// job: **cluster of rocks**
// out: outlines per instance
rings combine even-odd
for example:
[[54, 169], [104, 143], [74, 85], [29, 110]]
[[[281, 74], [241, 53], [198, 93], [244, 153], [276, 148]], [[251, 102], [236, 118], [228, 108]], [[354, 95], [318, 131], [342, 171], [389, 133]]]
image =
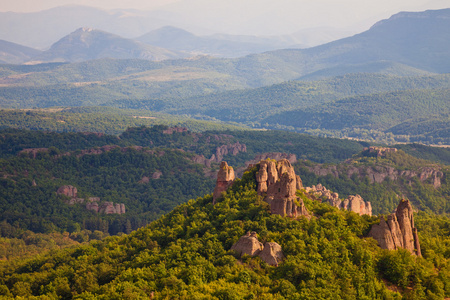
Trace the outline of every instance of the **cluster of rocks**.
[[221, 162], [224, 156], [229, 154], [236, 155], [242, 152], [247, 152], [247, 149], [245, 144], [240, 144], [239, 142], [235, 142], [237, 143], [224, 145], [217, 147], [215, 153], [208, 159], [206, 158], [202, 155], [198, 155], [194, 156], [192, 160], [196, 163], [202, 164], [203, 165], [209, 168], [211, 167], [211, 163], [217, 163]]
[[124, 203], [119, 204], [119, 203], [114, 204], [113, 202], [107, 202], [107, 201], [100, 203], [100, 197], [90, 197], [86, 199], [82, 198], [78, 198], [77, 192], [77, 188], [71, 185], [65, 185], [58, 188], [57, 193], [59, 195], [63, 195], [69, 198], [66, 204], [73, 205], [79, 203], [86, 203], [86, 209], [94, 211], [98, 213], [111, 214], [124, 214], [126, 211]]
[[392, 250], [403, 248], [416, 255], [421, 256], [421, 250], [417, 230], [414, 225], [413, 210], [409, 200], [402, 199], [400, 202], [395, 212], [387, 217], [387, 222], [382, 216], [380, 219], [380, 223], [373, 225], [368, 235], [376, 240], [381, 248]]
[[189, 131], [188, 130], [188, 129], [184, 127], [180, 127], [176, 126], [174, 127], [170, 127], [164, 130], [163, 129], [163, 134], [169, 134], [169, 135], [174, 133], [175, 132], [180, 133]]
[[398, 149], [394, 148], [372, 146], [371, 146], [363, 149], [364, 152], [367, 152], [371, 154], [375, 152], [377, 157], [384, 157], [389, 153], [394, 153], [398, 151]]
[[354, 212], [360, 215], [372, 215], [372, 210], [371, 203], [364, 201], [360, 195], [351, 195], [346, 199], [343, 200], [339, 199], [339, 194], [332, 192], [327, 189], [323, 185], [319, 183], [318, 185], [310, 187], [306, 187], [305, 191], [312, 194], [317, 197], [321, 197], [322, 201], [328, 203], [333, 206], [341, 209]]
[[264, 245], [258, 240], [256, 232], [248, 232], [247, 234], [239, 238], [239, 239], [230, 249], [234, 251], [239, 255], [246, 254], [252, 256], [258, 256], [265, 262], [270, 265], [274, 266], [278, 266], [279, 262], [280, 264], [284, 258], [281, 246], [277, 243], [273, 242], [266, 242]]
[[146, 176], [143, 176], [139, 182], [138, 180], [138, 183], [145, 184], [149, 183], [151, 178], [155, 180], [160, 179], [160, 177], [164, 174], [161, 171], [157, 170], [152, 175], [150, 179], [150, 177]]
[[357, 175], [360, 178], [368, 177], [370, 183], [381, 183], [388, 178], [393, 181], [403, 178], [410, 180], [417, 177], [422, 183], [430, 179], [432, 185], [436, 188], [441, 187], [441, 181], [445, 174], [437, 167], [422, 167], [415, 171], [413, 170], [398, 170], [389, 166], [360, 166], [362, 167], [349, 166], [339, 171], [336, 166], [315, 165], [314, 167], [307, 167], [309, 171], [313, 172], [316, 176], [322, 176], [331, 175], [337, 178], [344, 176], [350, 179], [353, 175]]
[[114, 204], [113, 202], [108, 202], [106, 201], [102, 203], [98, 203], [100, 202], [100, 198], [96, 197], [91, 197], [87, 199], [86, 205], [86, 209], [94, 211], [98, 213], [109, 214], [124, 214], [125, 212], [125, 206], [123, 203], [119, 204], [119, 203]]
[[[301, 199], [296, 197], [296, 191], [303, 188], [301, 179], [295, 172], [290, 162], [286, 158], [278, 161], [268, 159], [259, 162], [256, 177], [258, 194], [270, 205], [271, 213], [289, 217], [310, 216]], [[408, 200], [402, 200], [394, 213], [388, 216], [387, 221], [382, 217], [379, 224], [373, 225], [368, 236], [374, 238], [381, 248], [391, 250], [403, 248], [417, 255], [421, 255], [420, 246], [416, 228], [414, 227], [413, 210]], [[253, 256], [259, 255], [263, 260], [272, 265], [278, 265], [283, 256], [280, 245], [273, 243], [267, 243], [263, 246], [257, 239], [256, 233], [248, 233], [230, 248], [240, 254], [244, 253]], [[372, 215], [372, 208], [370, 202], [365, 202], [360, 195], [351, 196], [343, 200], [339, 199], [339, 195], [328, 190], [319, 183], [318, 185], [304, 188], [307, 193], [312, 193], [335, 207], [363, 215]], [[213, 196], [213, 203], [232, 185], [235, 178], [234, 170], [226, 162], [222, 162], [218, 174], [216, 186]]]
[[257, 188], [258, 194], [262, 196], [266, 202], [270, 205], [271, 213], [283, 216], [294, 217], [304, 216], [309, 217], [309, 213], [306, 209], [302, 200], [296, 196], [296, 191], [303, 188], [302, 182], [299, 176], [295, 174], [294, 169], [291, 164], [287, 159], [282, 159], [277, 162], [269, 159], [270, 160], [264, 160], [259, 163], [259, 168], [256, 174]]

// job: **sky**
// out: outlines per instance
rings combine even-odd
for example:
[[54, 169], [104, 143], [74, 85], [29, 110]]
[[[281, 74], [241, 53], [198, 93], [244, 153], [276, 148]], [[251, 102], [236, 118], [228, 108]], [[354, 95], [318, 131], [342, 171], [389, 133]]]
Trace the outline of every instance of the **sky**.
[[431, 9], [450, 8], [450, 0], [125, 0], [0, 0], [0, 11], [27, 12], [34, 12], [70, 4], [90, 6], [107, 10], [118, 9], [132, 9], [157, 12], [156, 16], [160, 16], [176, 24], [183, 24], [186, 29], [198, 34], [219, 33], [257, 35], [275, 35], [290, 34], [296, 31], [308, 28], [322, 28], [327, 27], [360, 32], [366, 30], [377, 21], [388, 18], [395, 13], [402, 11], [420, 11]]

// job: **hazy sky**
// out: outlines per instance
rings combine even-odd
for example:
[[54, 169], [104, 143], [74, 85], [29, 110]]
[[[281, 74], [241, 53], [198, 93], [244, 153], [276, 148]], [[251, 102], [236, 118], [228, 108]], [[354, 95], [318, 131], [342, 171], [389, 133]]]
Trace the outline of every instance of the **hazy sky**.
[[0, 11], [29, 12], [39, 11], [62, 5], [74, 4], [91, 6], [106, 9], [126, 8], [142, 10], [156, 10], [158, 15], [173, 22], [179, 21], [184, 24], [190, 24], [190, 30], [199, 32], [203, 31], [220, 32], [234, 34], [286, 34], [306, 28], [330, 27], [356, 31], [366, 30], [376, 21], [386, 18], [400, 11], [420, 11], [429, 9], [450, 8], [450, 0], [125, 0], [0, 0]]

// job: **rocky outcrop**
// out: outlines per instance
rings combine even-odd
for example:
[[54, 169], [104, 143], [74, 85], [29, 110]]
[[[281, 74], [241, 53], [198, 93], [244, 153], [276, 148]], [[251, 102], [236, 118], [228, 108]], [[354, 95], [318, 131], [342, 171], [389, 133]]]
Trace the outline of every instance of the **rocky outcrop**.
[[277, 266], [281, 263], [284, 258], [284, 254], [283, 254], [281, 246], [277, 243], [273, 242], [266, 242], [263, 249], [259, 255], [259, 256], [262, 260], [268, 264], [273, 266]]
[[27, 148], [22, 150], [17, 154], [20, 155], [24, 155], [22, 154], [28, 155], [35, 159], [38, 153], [48, 153], [49, 151], [49, 149], [47, 148]]
[[152, 179], [160, 179], [160, 177], [164, 174], [160, 171], [159, 170], [155, 171], [152, 175]]
[[296, 197], [296, 190], [302, 188], [302, 183], [299, 176], [296, 175], [294, 169], [291, 164], [287, 159], [282, 159], [276, 162], [271, 159], [260, 161], [258, 170], [256, 174], [257, 188], [258, 194], [264, 197], [264, 201], [270, 204], [271, 214], [277, 214], [282, 216], [295, 217], [303, 216], [310, 217], [304, 205], [302, 200]]
[[350, 178], [355, 175], [362, 179], [362, 178], [367, 177], [370, 183], [381, 183], [388, 179], [394, 181], [403, 178], [410, 180], [416, 177], [422, 182], [429, 180], [432, 185], [436, 188], [441, 187], [441, 181], [445, 174], [437, 167], [423, 167], [416, 170], [398, 170], [389, 166], [359, 166], [361, 167], [350, 166], [339, 169], [335, 166], [315, 165], [314, 167], [306, 167], [312, 172], [318, 176], [322, 176], [331, 175], [337, 178], [344, 176]]
[[368, 235], [368, 236], [373, 238], [377, 241], [379, 246], [384, 249], [393, 250], [403, 248], [416, 255], [421, 256], [420, 245], [417, 230], [414, 226], [413, 210], [409, 200], [402, 199], [399, 204], [395, 212], [387, 217], [387, 222], [382, 216], [380, 219], [380, 223], [373, 225]]
[[94, 211], [99, 213], [112, 214], [121, 214], [125, 213], [125, 204], [115, 204], [112, 202], [106, 202], [100, 203], [100, 197], [90, 197], [86, 199], [77, 197], [77, 191], [76, 187], [69, 185], [64, 185], [57, 189], [57, 194], [66, 196], [70, 198], [66, 203], [70, 205], [81, 203], [86, 203], [86, 209]]
[[284, 254], [280, 245], [274, 242], [266, 242], [264, 245], [258, 240], [256, 232], [248, 232], [247, 234], [239, 238], [238, 242], [235, 243], [230, 249], [234, 251], [240, 256], [246, 254], [252, 256], [259, 256], [262, 260], [268, 264], [273, 266], [277, 266], [281, 263], [284, 258]]
[[71, 185], [64, 185], [60, 187], [59, 187], [57, 191], [57, 194], [62, 195], [64, 195], [68, 197], [75, 198], [77, 197], [77, 188]]
[[291, 154], [278, 152], [269, 152], [271, 153], [266, 153], [260, 154], [255, 156], [255, 158], [251, 160], [246, 162], [246, 165], [254, 165], [262, 161], [269, 159], [277, 161], [282, 159], [286, 159], [287, 160], [292, 164], [296, 162], [297, 162], [297, 158], [295, 154]]
[[374, 154], [378, 157], [384, 157], [389, 153], [394, 153], [398, 151], [399, 150], [395, 148], [379, 147], [375, 146], [371, 146], [363, 149], [363, 152], [367, 152], [370, 154]]
[[346, 199], [341, 200], [338, 193], [334, 193], [329, 190], [321, 184], [310, 187], [306, 187], [305, 191], [312, 194], [316, 197], [322, 198], [322, 201], [340, 209], [354, 212], [360, 215], [372, 215], [372, 210], [371, 203], [364, 201], [360, 195], [351, 195]]
[[169, 135], [174, 133], [175, 132], [180, 133], [189, 131], [188, 130], [188, 129], [184, 127], [180, 127], [174, 126], [176, 127], [170, 127], [164, 130], [163, 129], [163, 134], [169, 134]]
[[[212, 167], [211, 166], [211, 163], [217, 163], [221, 162], [224, 156], [230, 154], [235, 156], [236, 155], [242, 152], [247, 152], [246, 145], [244, 144], [240, 144], [239, 142], [235, 142], [237, 143], [224, 145], [217, 147], [215, 152], [209, 159], [204, 157], [203, 155], [196, 155], [191, 159], [196, 163], [198, 163], [203, 165], [208, 168]], [[219, 139], [218, 135], [217, 137], [216, 135], [217, 139]]]
[[263, 249], [264, 248], [262, 243], [258, 240], [256, 232], [248, 232], [247, 234], [239, 238], [239, 239], [231, 248], [231, 250], [236, 251], [237, 254], [240, 255], [246, 254], [251, 256], [255, 256], [259, 254]]
[[229, 166], [226, 162], [221, 162], [217, 176], [217, 179], [215, 188], [213, 194], [213, 204], [215, 204], [215, 201], [221, 196], [222, 192], [225, 192], [232, 184], [235, 179], [235, 174], [233, 168]]

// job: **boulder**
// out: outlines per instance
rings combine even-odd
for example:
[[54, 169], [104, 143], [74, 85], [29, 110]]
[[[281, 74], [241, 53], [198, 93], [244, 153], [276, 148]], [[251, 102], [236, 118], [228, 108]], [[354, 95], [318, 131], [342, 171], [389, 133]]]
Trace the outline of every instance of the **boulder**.
[[228, 165], [225, 161], [221, 162], [217, 176], [216, 186], [213, 193], [213, 204], [215, 204], [215, 202], [221, 195], [221, 193], [227, 190], [229, 186], [231, 186], [235, 178], [235, 176], [233, 168], [229, 166]]
[[278, 266], [282, 261], [284, 258], [284, 254], [283, 254], [281, 246], [277, 243], [273, 242], [266, 242], [264, 245], [264, 249], [260, 252], [258, 256], [265, 262], [270, 265], [274, 266]]
[[255, 256], [259, 254], [263, 249], [263, 244], [258, 240], [256, 232], [247, 232], [247, 234], [239, 238], [239, 239], [231, 248], [231, 250], [237, 251], [238, 255], [246, 254], [251, 256]]
[[284, 257], [281, 246], [277, 243], [273, 242], [266, 242], [264, 245], [258, 240], [256, 232], [247, 232], [247, 234], [239, 238], [238, 242], [235, 243], [230, 249], [234, 251], [240, 256], [246, 254], [252, 256], [258, 256], [265, 262], [270, 265], [274, 266], [278, 266], [282, 261]]
[[382, 216], [380, 219], [380, 223], [373, 225], [368, 235], [376, 240], [381, 248], [392, 250], [403, 248], [416, 255], [421, 256], [420, 245], [417, 230], [414, 226], [413, 210], [409, 200], [402, 199], [399, 204], [396, 210], [393, 214], [389, 215], [386, 222]]

